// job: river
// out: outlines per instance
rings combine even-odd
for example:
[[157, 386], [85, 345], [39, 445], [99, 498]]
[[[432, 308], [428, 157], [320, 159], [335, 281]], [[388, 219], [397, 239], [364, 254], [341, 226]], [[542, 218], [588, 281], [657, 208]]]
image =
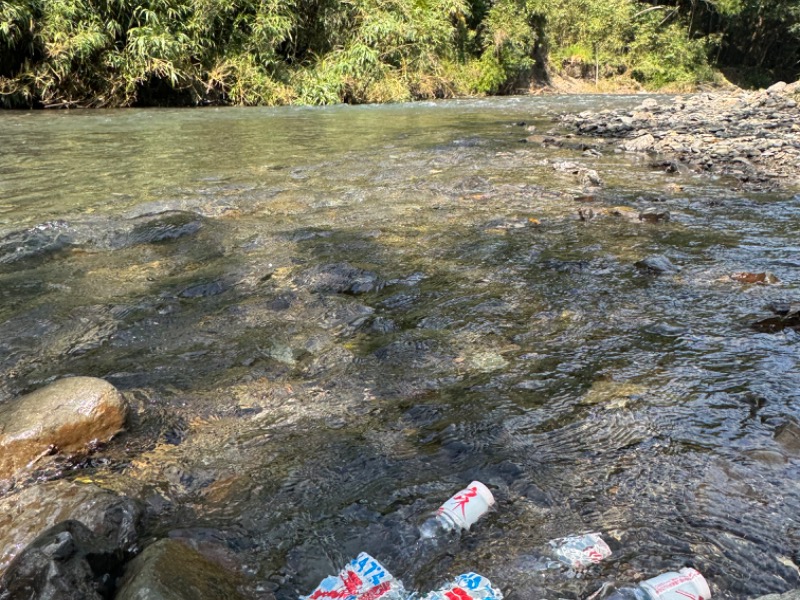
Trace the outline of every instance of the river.
[[[551, 96], [379, 106], [315, 108], [8, 112], [0, 114], [0, 403], [66, 374], [100, 376], [120, 388], [134, 408], [128, 431], [80, 468], [57, 476], [107, 482], [140, 495], [150, 509], [149, 537], [180, 535], [224, 544], [243, 567], [252, 598], [294, 599], [363, 550], [378, 558], [410, 588], [428, 590], [459, 572], [473, 570], [489, 577], [512, 600], [585, 597], [607, 580], [636, 580], [691, 563], [705, 574], [718, 598], [745, 598], [797, 587], [800, 544], [800, 333], [758, 333], [749, 324], [769, 316], [768, 303], [796, 299], [800, 282], [800, 198], [793, 192], [765, 195], [737, 191], [729, 180], [655, 170], [646, 159], [521, 143], [526, 136], [559, 128], [555, 116], [565, 111], [636, 105], [642, 97]], [[476, 478], [489, 485], [497, 499], [496, 509], [460, 538], [417, 553], [414, 527], [448, 496]], [[587, 531], [603, 532], [615, 551], [607, 562], [578, 578], [530, 569], [551, 538]], [[598, 171], [605, 183], [591, 204], [574, 200], [586, 192], [572, 174], [553, 167], [565, 159]], [[612, 206], [667, 209], [669, 222], [651, 223], [598, 213]], [[680, 271], [658, 275], [643, 272], [634, 263], [654, 254], [666, 256]], [[774, 285], [746, 285], [729, 278], [737, 271], [773, 272], [781, 281]], [[599, 216], [581, 221], [576, 211], [589, 204]]]

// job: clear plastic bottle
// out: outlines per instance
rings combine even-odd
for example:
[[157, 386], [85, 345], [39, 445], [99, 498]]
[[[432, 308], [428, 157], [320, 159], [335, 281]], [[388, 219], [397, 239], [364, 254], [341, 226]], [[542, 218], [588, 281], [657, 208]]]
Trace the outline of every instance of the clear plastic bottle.
[[612, 551], [599, 533], [587, 533], [550, 540], [548, 549], [542, 554], [527, 557], [523, 564], [525, 569], [533, 571], [546, 571], [570, 569], [577, 572], [583, 571], [603, 561], [611, 555]]
[[711, 596], [710, 589], [705, 579], [697, 570], [690, 568], [684, 568], [676, 572], [668, 572], [642, 582], [634, 587], [624, 587], [616, 590], [604, 600], [709, 600]]
[[435, 514], [426, 520], [420, 527], [420, 534], [423, 539], [436, 537], [444, 533], [458, 529], [467, 529], [491, 508], [495, 502], [493, 495], [485, 485], [477, 481], [473, 481], [464, 489], [460, 491], [444, 503]]

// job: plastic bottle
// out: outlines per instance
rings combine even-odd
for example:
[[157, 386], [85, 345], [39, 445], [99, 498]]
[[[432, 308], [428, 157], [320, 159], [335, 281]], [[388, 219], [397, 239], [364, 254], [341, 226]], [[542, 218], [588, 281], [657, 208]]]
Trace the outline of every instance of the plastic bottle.
[[552, 554], [560, 563], [577, 571], [585, 569], [601, 562], [612, 554], [611, 550], [599, 533], [589, 533], [578, 535], [555, 539], [549, 542]]
[[421, 538], [431, 538], [446, 532], [458, 529], [467, 529], [492, 507], [495, 502], [493, 495], [485, 485], [477, 481], [473, 481], [468, 487], [460, 491], [444, 503], [438, 510], [435, 515], [426, 520], [420, 528]]
[[542, 553], [524, 557], [521, 564], [525, 570], [534, 571], [544, 571], [570, 569], [577, 572], [582, 571], [601, 562], [613, 553], [599, 533], [588, 533], [550, 540], [548, 549]]
[[367, 553], [362, 552], [346, 566], [342, 570], [337, 576], [326, 577], [308, 596], [300, 596], [300, 600], [405, 600], [408, 596], [401, 582], [393, 577], [379, 562]]
[[428, 593], [420, 600], [502, 600], [503, 596], [499, 590], [493, 587], [490, 581], [486, 577], [471, 572], [460, 575], [453, 581], [439, 589]]
[[711, 596], [710, 589], [705, 579], [697, 570], [690, 568], [684, 568], [677, 572], [668, 572], [642, 582], [635, 587], [625, 587], [617, 590], [605, 598], [605, 600], [709, 600]]

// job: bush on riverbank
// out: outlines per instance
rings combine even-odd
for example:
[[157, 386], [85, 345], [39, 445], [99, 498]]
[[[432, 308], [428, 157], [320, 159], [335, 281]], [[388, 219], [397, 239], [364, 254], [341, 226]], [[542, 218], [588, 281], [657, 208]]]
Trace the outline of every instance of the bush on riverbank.
[[800, 58], [800, 0], [709, 0], [705, 2], [613, 0], [263, 0], [101, 0], [0, 0], [0, 106], [101, 106], [222, 104], [357, 103], [514, 92], [557, 73], [596, 81], [619, 78], [648, 89], [692, 86], [715, 79], [713, 66], [733, 67], [754, 81], [796, 77]]

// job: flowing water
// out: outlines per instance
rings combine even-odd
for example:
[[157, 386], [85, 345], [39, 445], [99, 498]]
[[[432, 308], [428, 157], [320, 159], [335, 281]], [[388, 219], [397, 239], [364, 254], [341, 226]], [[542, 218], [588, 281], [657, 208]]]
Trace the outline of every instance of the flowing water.
[[[728, 180], [664, 173], [607, 149], [599, 156], [519, 142], [531, 133], [557, 129], [559, 112], [638, 104], [642, 98], [553, 97], [334, 108], [151, 110], [0, 114], [0, 402], [69, 374], [101, 376], [121, 389], [134, 408], [128, 431], [77, 470], [61, 474], [137, 494], [152, 514], [146, 540], [171, 535], [220, 544], [244, 570], [247, 591], [254, 598], [296, 599], [363, 549], [379, 559], [410, 588], [426, 590], [465, 570], [486, 574], [511, 599], [584, 598], [608, 580], [635, 580], [692, 563], [706, 575], [717, 598], [744, 598], [797, 587], [800, 546], [800, 335], [790, 329], [768, 335], [749, 328], [770, 302], [796, 299], [800, 282], [800, 198], [792, 192], [768, 196], [736, 191]], [[448, 496], [475, 478], [486, 483], [497, 496], [497, 508], [467, 533], [433, 548], [416, 546], [416, 526]], [[611, 560], [586, 574], [542, 573], [531, 569], [550, 538], [600, 530], [615, 549]], [[579, 219], [581, 182], [553, 165], [565, 159], [596, 170], [606, 181], [592, 205], [597, 218]], [[611, 206], [668, 209], [672, 220], [657, 225], [598, 213]], [[636, 268], [635, 262], [652, 255], [666, 255], [681, 271], [654, 276]], [[728, 277], [736, 271], [773, 272], [781, 283], [747, 286]]]

